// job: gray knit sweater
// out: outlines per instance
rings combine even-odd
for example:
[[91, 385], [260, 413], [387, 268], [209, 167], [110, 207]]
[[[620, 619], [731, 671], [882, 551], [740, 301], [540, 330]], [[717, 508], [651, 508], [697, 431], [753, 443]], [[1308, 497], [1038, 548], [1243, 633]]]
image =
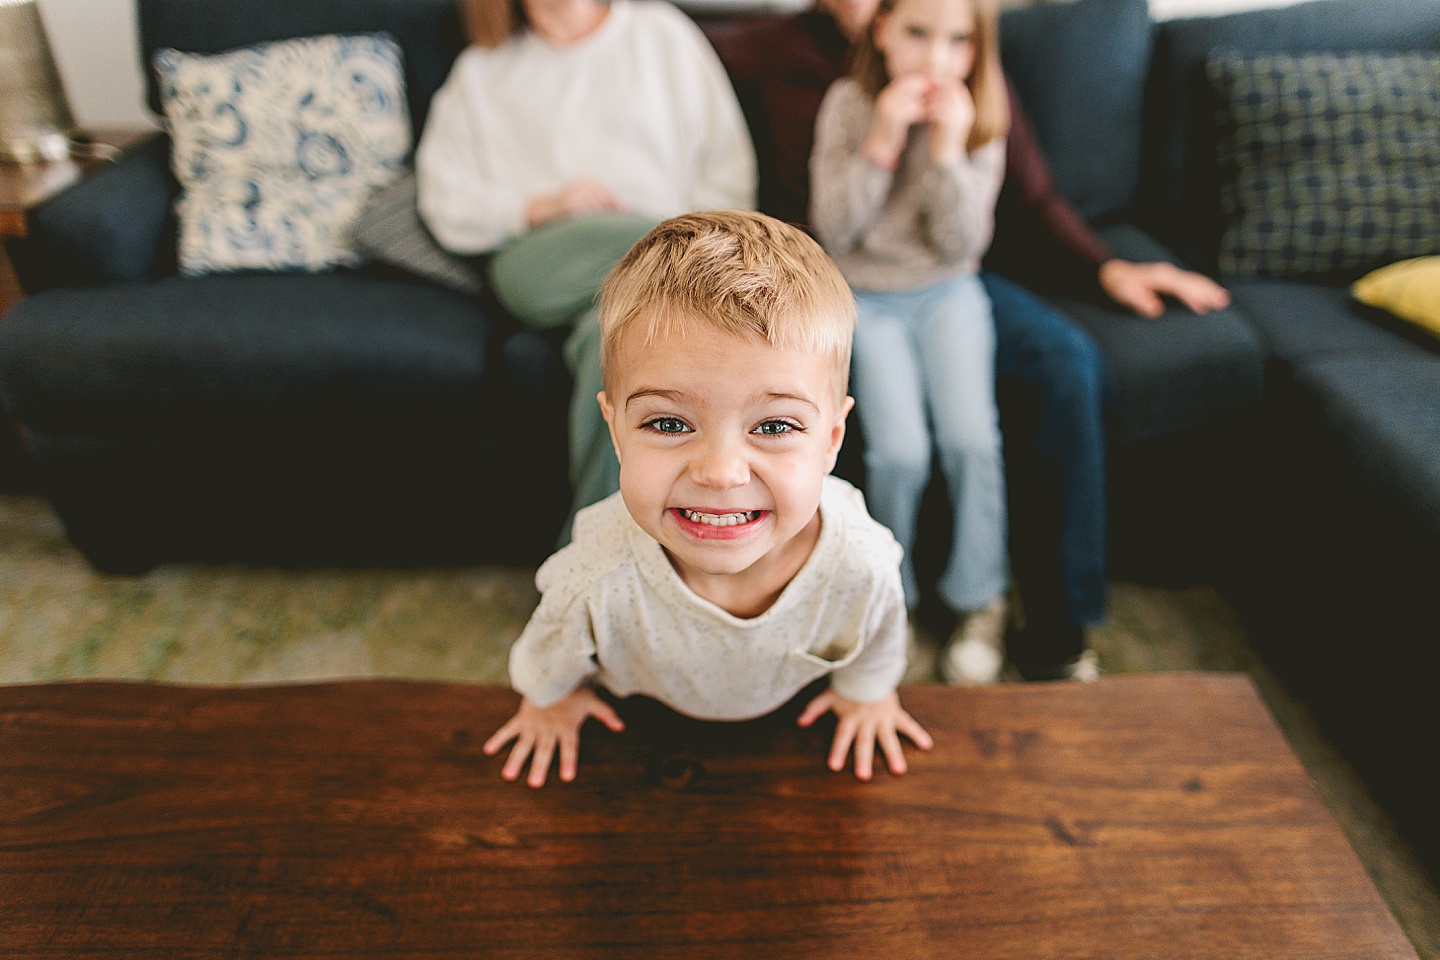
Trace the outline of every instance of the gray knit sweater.
[[892, 172], [876, 166], [862, 155], [859, 147], [868, 133], [875, 108], [874, 101], [849, 77], [833, 83], [820, 107], [811, 161], [811, 222], [820, 241], [854, 289], [878, 291], [908, 290], [976, 271], [993, 235], [995, 206], [1004, 174], [1005, 143], [1002, 137], [981, 146], [953, 165], [939, 167], [929, 157], [929, 127], [921, 124], [913, 128], [898, 168]]

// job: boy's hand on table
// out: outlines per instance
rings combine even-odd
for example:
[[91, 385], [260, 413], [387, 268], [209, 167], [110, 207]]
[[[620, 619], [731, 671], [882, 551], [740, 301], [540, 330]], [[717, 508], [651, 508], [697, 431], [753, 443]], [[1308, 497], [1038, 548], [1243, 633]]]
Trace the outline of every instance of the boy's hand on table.
[[530, 771], [526, 782], [532, 787], [543, 787], [558, 745], [560, 781], [567, 782], [574, 780], [578, 764], [579, 732], [587, 718], [593, 717], [614, 732], [622, 732], [625, 726], [612, 707], [588, 687], [581, 687], [549, 707], [538, 707], [524, 697], [517, 712], [481, 748], [486, 755], [495, 755], [507, 742], [516, 741], [502, 770], [502, 777], [508, 781], [516, 781], [529, 759]]
[[827, 763], [833, 771], [843, 770], [853, 744], [855, 776], [861, 780], [869, 780], [872, 774], [875, 746], [878, 742], [892, 774], [901, 775], [907, 771], [899, 734], [903, 734], [922, 749], [929, 750], [933, 745], [933, 738], [900, 706], [898, 694], [893, 691], [886, 697], [871, 703], [859, 703], [847, 699], [828, 689], [809, 703], [797, 720], [799, 726], [808, 727], [824, 713], [834, 711], [838, 722]]

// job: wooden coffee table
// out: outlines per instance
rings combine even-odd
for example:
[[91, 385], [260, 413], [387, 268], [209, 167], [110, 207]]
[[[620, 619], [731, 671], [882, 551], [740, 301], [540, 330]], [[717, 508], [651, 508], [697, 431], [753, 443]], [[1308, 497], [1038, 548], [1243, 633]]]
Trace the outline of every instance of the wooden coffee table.
[[535, 790], [499, 779], [500, 762], [479, 748], [517, 702], [506, 689], [402, 682], [364, 682], [264, 688], [196, 688], [108, 683], [0, 687], [0, 957], [191, 957], [782, 958], [1321, 958], [1416, 957], [1246, 678], [1231, 674], [1159, 674], [1107, 678], [1095, 684], [1009, 685], [985, 689], [905, 688], [902, 698], [938, 741], [904, 776], [863, 784], [823, 767], [829, 729], [796, 730], [793, 707], [753, 724], [688, 722], [646, 701], [624, 705], [632, 730], [617, 736], [589, 726], [577, 782]]

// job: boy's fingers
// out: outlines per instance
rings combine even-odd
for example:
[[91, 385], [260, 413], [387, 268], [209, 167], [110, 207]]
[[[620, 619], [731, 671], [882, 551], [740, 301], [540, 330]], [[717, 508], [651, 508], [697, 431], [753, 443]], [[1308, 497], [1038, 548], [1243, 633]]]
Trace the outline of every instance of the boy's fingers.
[[830, 769], [837, 772], [843, 770], [854, 736], [855, 726], [852, 720], [844, 719], [837, 726], [827, 762]]
[[531, 751], [533, 743], [533, 737], [523, 734], [516, 742], [510, 753], [502, 770], [502, 777], [509, 782], [517, 779]]
[[578, 750], [579, 740], [578, 736], [568, 736], [561, 739], [559, 754], [560, 759], [559, 768], [559, 777], [564, 782], [569, 782], [575, 779], [578, 766]]
[[882, 750], [888, 762], [888, 766], [891, 772], [896, 775], [901, 775], [905, 773], [907, 768], [904, 758], [902, 745], [895, 729], [887, 725], [880, 730], [879, 737]]
[[797, 725], [801, 727], [807, 727], [831, 708], [831, 693], [827, 690], [810, 701], [797, 719]]
[[508, 742], [516, 737], [514, 720], [507, 722], [488, 739], [482, 747], [482, 752], [486, 755], [494, 755]]
[[875, 730], [866, 724], [857, 734], [854, 745], [855, 759], [855, 774], [858, 779], [869, 780], [873, 772], [873, 762], [875, 742]]
[[541, 787], [545, 783], [554, 752], [554, 740], [545, 739], [537, 742], [531, 762], [528, 783], [531, 787]]
[[599, 699], [590, 709], [590, 715], [594, 717], [613, 732], [621, 732], [625, 729], [624, 724], [614, 709], [604, 701]]
[[897, 719], [897, 728], [922, 749], [928, 750], [933, 747], [933, 738], [907, 713], [902, 711]]

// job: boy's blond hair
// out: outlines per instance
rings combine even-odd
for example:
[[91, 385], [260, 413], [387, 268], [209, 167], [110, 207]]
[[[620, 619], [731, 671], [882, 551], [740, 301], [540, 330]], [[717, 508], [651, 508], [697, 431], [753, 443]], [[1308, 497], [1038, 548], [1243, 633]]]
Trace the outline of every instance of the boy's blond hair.
[[646, 346], [662, 336], [679, 335], [705, 325], [742, 337], [760, 340], [775, 346], [827, 355], [833, 360], [837, 397], [845, 397], [856, 312], [854, 300], [841, 274], [815, 240], [797, 228], [760, 213], [728, 210], [682, 215], [663, 222], [638, 241], [612, 271], [603, 285], [600, 304], [602, 377], [609, 391], [618, 347], [626, 332], [639, 324]]

